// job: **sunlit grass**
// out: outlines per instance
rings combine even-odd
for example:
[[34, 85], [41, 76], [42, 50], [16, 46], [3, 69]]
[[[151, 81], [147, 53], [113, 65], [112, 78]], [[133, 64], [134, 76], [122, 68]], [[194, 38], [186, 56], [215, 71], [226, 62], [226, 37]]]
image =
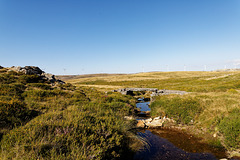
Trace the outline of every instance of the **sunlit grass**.
[[0, 151], [0, 159], [112, 159], [116, 158], [129, 159], [132, 155], [132, 150], [130, 147], [133, 133], [129, 132], [133, 127], [134, 123], [130, 121], [126, 121], [123, 117], [127, 115], [132, 115], [135, 104], [135, 99], [130, 96], [124, 96], [119, 93], [105, 93], [93, 88], [85, 87], [76, 87], [69, 84], [56, 84], [53, 86], [39, 77], [30, 75], [25, 75], [14, 72], [4, 72], [0, 74]]
[[48, 82], [44, 81], [37, 76], [19, 74], [15, 72], [8, 72], [2, 69], [0, 73], [0, 116], [5, 118], [0, 120], [0, 137], [1, 142], [0, 159], [38, 159], [36, 158], [44, 159], [107, 159], [123, 157], [127, 153], [133, 150], [128, 146], [134, 146], [133, 140], [129, 137], [134, 137], [130, 131], [134, 124], [123, 119], [124, 116], [133, 114], [136, 100], [130, 96], [125, 96], [118, 93], [108, 92], [114, 89], [135, 87], [180, 90], [189, 92], [189, 94], [183, 95], [170, 95], [159, 97], [154, 97], [155, 101], [152, 105], [151, 116], [167, 116], [172, 117], [180, 124], [194, 125], [196, 128], [204, 130], [211, 135], [215, 134], [228, 149], [238, 151], [240, 139], [238, 130], [240, 122], [236, 113], [240, 110], [240, 72], [158, 72], [118, 75], [97, 76], [97, 75], [66, 80], [72, 84], [51, 86]]
[[238, 150], [240, 141], [240, 133], [236, 131], [240, 129], [238, 118], [234, 115], [232, 113], [240, 109], [240, 72], [238, 71], [224, 72], [226, 71], [218, 72], [158, 72], [142, 73], [108, 77], [97, 77], [69, 80], [72, 84], [88, 86], [99, 88], [107, 90], [121, 88], [129, 88], [133, 87], [140, 88], [152, 88], [187, 91], [189, 94], [181, 96], [177, 95], [170, 95], [162, 97], [156, 97], [154, 103], [152, 103], [152, 116], [171, 116], [180, 123], [185, 123], [193, 125], [197, 128], [202, 129], [211, 135], [215, 134], [230, 151]]
[[126, 75], [118, 76], [104, 77], [100, 77], [82, 78], [78, 79], [68, 80], [69, 83], [76, 85], [81, 85], [95, 87], [108, 90], [113, 88], [136, 87], [158, 88], [159, 89], [170, 89], [183, 90], [191, 92], [197, 92], [220, 91], [226, 91], [226, 89], [238, 88], [239, 84], [237, 80], [240, 76], [240, 71], [234, 72], [158, 72], [142, 73]]

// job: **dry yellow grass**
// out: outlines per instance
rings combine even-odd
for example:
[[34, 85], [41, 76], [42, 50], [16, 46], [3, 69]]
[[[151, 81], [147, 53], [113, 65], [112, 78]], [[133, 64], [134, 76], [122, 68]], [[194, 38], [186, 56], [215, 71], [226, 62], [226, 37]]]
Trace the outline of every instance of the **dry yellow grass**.
[[109, 91], [117, 89], [122, 87], [123, 86], [118, 86], [104, 85], [90, 85], [80, 84], [76, 84], [77, 87], [87, 87], [96, 88], [100, 91]]
[[211, 80], [228, 77], [228, 76], [232, 76], [240, 73], [240, 71], [230, 72], [219, 72], [213, 71], [213, 72], [193, 71], [187, 71], [183, 72], [178, 71], [180, 72], [151, 72], [143, 73], [131, 74], [117, 75], [115, 74], [111, 75], [111, 74], [107, 76], [97, 75], [85, 77], [83, 76], [79, 78], [67, 79], [66, 82], [71, 83], [75, 85], [87, 86], [91, 87], [95, 87], [108, 90], [110, 89], [114, 89], [126, 87], [130, 87], [128, 86], [121, 85], [101, 84], [80, 84], [83, 83], [92, 82], [96, 81], [115, 82], [123, 82], [140, 81], [153, 80], [158, 81], [165, 80], [180, 79], [187, 78], [185, 79], [192, 78], [196, 78], [200, 80]]
[[199, 77], [204, 78], [207, 80], [218, 78], [222, 78], [227, 76], [236, 74], [240, 73], [239, 71], [237, 72], [208, 72], [194, 71], [188, 72], [153, 72], [141, 73], [124, 75], [110, 76], [97, 76], [84, 78], [72, 79], [67, 80], [67, 82], [72, 83], [85, 82], [90, 81], [103, 80], [108, 82], [121, 81], [127, 81], [146, 80], [152, 79], [155, 80], [160, 80], [174, 78], [188, 78]]

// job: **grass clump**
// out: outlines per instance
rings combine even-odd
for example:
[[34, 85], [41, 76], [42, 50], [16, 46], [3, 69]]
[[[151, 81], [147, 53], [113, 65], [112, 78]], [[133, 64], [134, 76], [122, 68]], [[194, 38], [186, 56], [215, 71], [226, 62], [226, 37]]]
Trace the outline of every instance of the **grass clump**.
[[235, 94], [239, 93], [237, 90], [233, 89], [230, 89], [226, 92]]
[[[162, 97], [158, 97], [153, 103], [152, 102], [150, 107], [151, 109], [151, 115], [153, 115], [155, 116], [160, 114], [160, 116], [165, 116], [174, 118], [178, 123], [189, 124], [189, 123], [194, 121], [197, 116], [201, 113], [202, 109], [202, 107], [201, 107], [198, 99], [197, 98], [185, 97], [173, 96], [175, 97], [164, 96], [160, 96]], [[161, 111], [159, 114], [159, 110]]]
[[239, 114], [240, 116], [240, 109], [238, 108], [236, 108], [231, 111], [230, 112], [228, 116], [224, 117], [221, 121], [219, 125], [220, 130], [223, 134], [225, 139], [224, 138], [225, 143], [227, 146], [228, 147], [236, 149], [240, 147], [240, 119]]

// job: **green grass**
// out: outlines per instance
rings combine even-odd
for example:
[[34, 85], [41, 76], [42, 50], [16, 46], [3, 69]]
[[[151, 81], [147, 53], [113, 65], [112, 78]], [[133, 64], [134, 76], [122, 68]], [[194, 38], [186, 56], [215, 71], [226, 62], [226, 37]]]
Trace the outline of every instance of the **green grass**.
[[240, 109], [240, 74], [239, 70], [234, 72], [160, 72], [144, 73], [107, 77], [98, 77], [69, 80], [69, 82], [78, 86], [84, 85], [103, 89], [106, 86], [105, 90], [123, 88], [130, 88], [134, 87], [139, 88], [153, 88], [175, 90], [180, 90], [190, 92], [189, 94], [183, 96], [175, 95], [171, 95], [155, 97], [155, 101], [151, 104], [151, 116], [166, 116], [174, 118], [177, 122], [182, 124], [193, 125], [198, 129], [203, 131], [210, 136], [217, 135], [218, 140], [230, 151], [235, 150], [239, 153], [240, 135], [239, 129], [240, 130], [238, 114]]
[[[108, 159], [120, 157], [129, 150], [127, 148], [129, 140], [126, 134], [131, 124], [127, 125], [121, 117], [124, 110], [118, 106], [124, 107], [124, 104], [110, 104], [106, 105], [102, 104], [91, 103], [83, 106], [73, 106], [63, 111], [54, 112], [50, 112], [37, 117], [24, 126], [14, 129], [7, 134], [3, 136], [1, 146], [4, 151], [2, 154], [7, 158], [32, 157], [29, 159], [46, 158], [75, 159], [87, 159], [91, 157], [98, 159]], [[13, 149], [17, 147], [17, 152]]]
[[220, 130], [224, 135], [225, 137], [225, 141], [226, 145], [230, 148], [239, 148], [240, 146], [240, 116], [239, 118], [240, 113], [240, 109], [234, 108], [236, 109], [231, 110], [228, 116], [224, 117], [220, 122], [219, 126]]
[[[196, 117], [200, 114], [203, 109], [202, 108], [200, 105], [199, 101], [197, 98], [185, 97], [179, 97], [160, 96], [162, 97], [158, 97], [152, 104], [151, 102], [151, 115], [154, 116], [159, 116], [159, 109], [161, 114], [160, 116], [165, 116], [170, 117], [174, 119], [179, 123], [188, 124], [192, 121], [192, 122], [195, 121]], [[162, 110], [162, 114], [161, 112]]]
[[40, 77], [36, 76], [19, 74], [14, 72], [8, 72], [4, 71], [0, 73], [0, 118], [0, 159], [129, 159], [132, 155], [131, 140], [130, 136], [133, 134], [128, 130], [131, 130], [134, 124], [123, 119], [124, 116], [133, 114], [135, 103], [135, 99], [130, 96], [124, 96], [119, 93], [105, 93], [91, 88], [85, 87], [77, 88], [70, 84], [58, 85], [52, 86], [47, 81], [43, 81]]
[[[112, 86], [133, 87], [152, 88], [165, 89], [182, 90], [190, 92], [224, 92], [230, 89], [236, 89], [240, 88], [240, 83], [238, 80], [240, 77], [240, 72], [229, 72], [231, 73], [225, 72], [171, 72], [167, 73], [161, 72], [159, 73], [150, 73], [146, 75], [144, 74], [141, 76], [137, 74], [134, 76], [139, 78], [134, 78], [133, 79], [134, 75], [129, 75], [129, 79], [125, 76], [124, 80], [121, 80], [121, 76], [116, 77], [116, 79], [111, 78], [107, 79], [106, 77], [101, 79], [102, 78], [89, 78], [85, 81], [85, 79], [75, 80], [74, 79], [73, 83], [79, 85], [99, 85], [99, 86], [103, 85]], [[145, 78], [149, 75], [149, 79]]]
[[[106, 91], [119, 88], [134, 87], [166, 89], [187, 91], [191, 93], [182, 96], [178, 95], [170, 95], [155, 97], [155, 101], [151, 105], [151, 116], [167, 116], [174, 119], [181, 124], [192, 125], [210, 135], [216, 134], [218, 139], [217, 144], [221, 141], [228, 150], [239, 150], [240, 136], [239, 113], [240, 105], [240, 72], [163, 72], [145, 73], [129, 75], [119, 75], [99, 77], [91, 77], [69, 80], [72, 84], [57, 85], [53, 86], [39, 77], [34, 75], [26, 75], [14, 72], [9, 72], [5, 69], [0, 69], [0, 117], [4, 117], [0, 119], [0, 159], [125, 159], [129, 159], [123, 155], [131, 156], [132, 134], [129, 130], [134, 126], [133, 122], [127, 122], [122, 118], [127, 115], [133, 115], [136, 100], [130, 96], [125, 96], [118, 93], [109, 92], [107, 93], [99, 91], [99, 89]], [[135, 93], [139, 96], [144, 96], [143, 93]]]

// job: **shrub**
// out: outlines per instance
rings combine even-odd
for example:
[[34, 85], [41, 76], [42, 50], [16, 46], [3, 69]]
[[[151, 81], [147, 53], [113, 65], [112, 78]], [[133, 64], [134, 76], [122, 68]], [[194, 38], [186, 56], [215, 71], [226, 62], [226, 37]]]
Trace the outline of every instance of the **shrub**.
[[238, 109], [236, 108], [231, 111], [228, 116], [223, 118], [220, 122], [219, 126], [220, 132], [222, 132], [225, 138], [225, 144], [229, 147], [237, 148], [240, 147], [240, 116], [239, 118], [240, 113], [240, 109]]
[[230, 93], [234, 93], [232, 94], [239, 93], [237, 90], [234, 89], [230, 89], [226, 92]]
[[23, 95], [26, 98], [30, 98], [34, 100], [38, 100], [40, 101], [44, 100], [49, 97], [59, 96], [63, 95], [61, 96], [67, 95], [67, 93], [63, 91], [57, 89], [55, 90], [29, 90], [24, 92]]
[[26, 108], [24, 103], [18, 100], [13, 98], [12, 100], [8, 101], [0, 101], [0, 113], [1, 121], [5, 122], [6, 125], [9, 126], [19, 125], [24, 122], [31, 119], [33, 117], [37, 116], [38, 113], [33, 111], [29, 110]]
[[21, 75], [18, 77], [19, 81], [18, 79], [19, 82], [24, 84], [29, 83], [43, 83], [44, 81], [40, 76], [36, 75], [28, 75], [22, 74], [24, 75]]
[[13, 84], [0, 84], [0, 96], [2, 95], [6, 96], [17, 97], [21, 98], [21, 95], [24, 91], [26, 87], [24, 86], [26, 85], [15, 83], [11, 83]]
[[44, 83], [30, 83], [29, 82], [28, 87], [32, 87], [46, 90], [50, 90], [51, 88], [52, 87], [48, 84]]
[[76, 88], [76, 86], [73, 86], [73, 85], [69, 83], [64, 83], [66, 84], [60, 84], [57, 86], [64, 90], [70, 90], [74, 91]]
[[0, 74], [0, 83], [5, 84], [9, 84], [15, 82], [17, 78], [16, 77], [15, 75], [7, 74]]

